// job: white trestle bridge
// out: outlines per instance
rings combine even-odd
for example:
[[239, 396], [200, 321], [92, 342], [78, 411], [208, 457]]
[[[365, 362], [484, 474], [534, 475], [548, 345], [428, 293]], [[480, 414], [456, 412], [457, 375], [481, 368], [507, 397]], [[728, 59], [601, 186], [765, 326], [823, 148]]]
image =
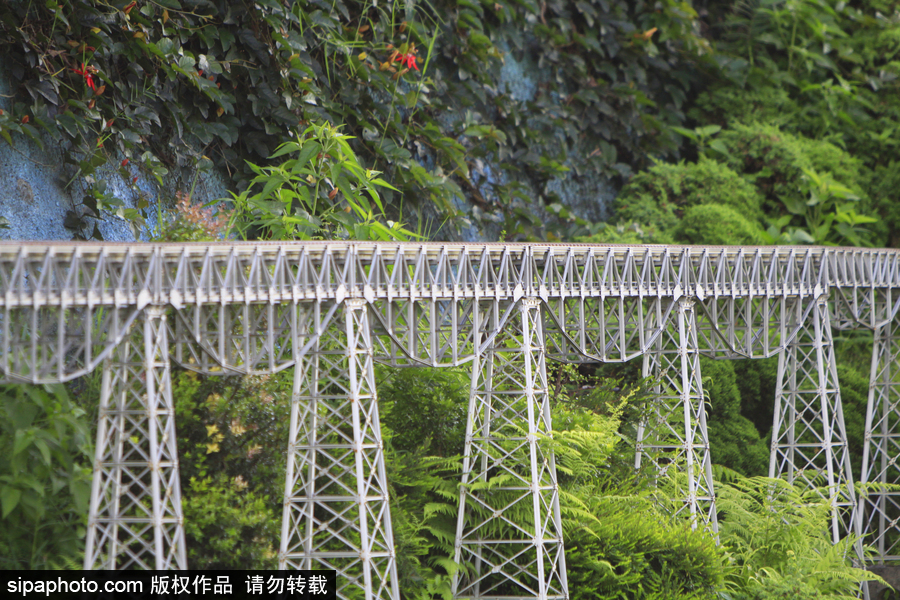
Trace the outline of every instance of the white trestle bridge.
[[[187, 569], [171, 380], [171, 363], [209, 375], [294, 372], [279, 564], [286, 569], [337, 569], [341, 597], [400, 598], [373, 368], [376, 361], [397, 366], [472, 366], [471, 388], [454, 557], [473, 566], [454, 580], [455, 598], [569, 598], [555, 461], [538, 441], [551, 432], [546, 362], [622, 362], [642, 357], [644, 375], [659, 377], [658, 399], [652, 417], [639, 427], [636, 460], [678, 467], [685, 483], [679, 497], [696, 525], [718, 530], [699, 355], [722, 359], [779, 357], [769, 475], [824, 490], [832, 503], [831, 532], [835, 541], [848, 533], [866, 534], [878, 564], [900, 560], [900, 493], [889, 488], [855, 497], [832, 339], [833, 329], [864, 328], [874, 332], [861, 482], [897, 483], [900, 478], [900, 335], [896, 321], [900, 298], [900, 250], [806, 247], [715, 247], [341, 242], [161, 244], [0, 242], [0, 382], [35, 383], [63, 382], [102, 368], [102, 390], [84, 568]], [[534, 508], [527, 522], [514, 522], [504, 509], [521, 502]], [[469, 486], [500, 472], [508, 476], [501, 487]]]

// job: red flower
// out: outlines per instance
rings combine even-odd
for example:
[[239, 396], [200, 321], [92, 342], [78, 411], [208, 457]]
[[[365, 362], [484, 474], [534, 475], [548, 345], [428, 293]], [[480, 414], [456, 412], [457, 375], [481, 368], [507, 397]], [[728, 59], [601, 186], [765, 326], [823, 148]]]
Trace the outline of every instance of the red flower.
[[395, 57], [395, 61], [398, 61], [405, 65], [408, 68], [413, 69], [417, 71], [419, 70], [416, 64], [416, 59], [415, 55], [411, 53], [405, 54], [399, 54]]
[[74, 73], [82, 76], [90, 89], [94, 90], [96, 89], [95, 84], [92, 77], [92, 73], [97, 71], [95, 68], [87, 66], [83, 63], [82, 64], [81, 69], [73, 69]]
[[123, 167], [127, 166], [129, 164], [129, 160], [130, 159], [126, 158], [121, 162], [121, 165], [119, 166]]

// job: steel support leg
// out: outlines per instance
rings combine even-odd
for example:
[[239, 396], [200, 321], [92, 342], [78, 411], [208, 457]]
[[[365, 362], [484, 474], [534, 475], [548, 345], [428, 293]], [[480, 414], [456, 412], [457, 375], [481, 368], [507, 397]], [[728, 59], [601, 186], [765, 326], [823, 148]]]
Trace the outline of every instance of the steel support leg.
[[769, 472], [769, 477], [784, 477], [789, 482], [805, 487], [823, 489], [832, 505], [830, 524], [832, 539], [836, 543], [847, 534], [859, 532], [856, 516], [856, 502], [834, 352], [827, 298], [823, 296], [816, 300], [807, 319], [802, 323], [796, 336], [779, 355], [778, 375]]
[[[377, 403], [372, 340], [366, 302], [354, 299], [343, 302], [343, 333], [332, 328], [324, 332], [315, 346], [296, 365], [293, 391], [280, 558], [280, 569], [335, 569], [338, 573], [338, 598], [400, 599], [388, 497], [388, 489]], [[300, 334], [295, 323], [295, 345], [299, 345]]]
[[664, 473], [671, 465], [684, 474], [675, 477], [679, 497], [684, 502], [677, 512], [688, 511], [694, 528], [699, 524], [718, 534], [718, 526], [704, 396], [700, 369], [696, 318], [693, 300], [685, 298], [678, 301], [662, 331], [656, 351], [644, 355], [643, 377], [652, 376], [660, 381], [656, 391], [659, 396], [652, 412], [638, 430], [636, 467], [640, 467], [642, 460], [647, 459], [654, 463], [659, 472]]
[[474, 361], [459, 510], [455, 557], [463, 571], [454, 577], [453, 592], [455, 598], [508, 598], [563, 599], [569, 597], [565, 563], [557, 478], [554, 455], [540, 441], [552, 434], [540, 300], [526, 299], [521, 301], [518, 318], [497, 336], [489, 349]]
[[88, 569], [187, 569], [170, 371], [166, 316], [162, 308], [150, 307], [145, 310], [143, 318], [104, 364], [99, 419], [84, 567]]
[[[900, 417], [900, 340], [897, 335], [897, 326], [891, 319], [882, 326], [876, 329], [874, 341], [863, 453], [861, 481], [865, 483], [894, 484], [900, 483]], [[872, 560], [877, 564], [900, 561], [900, 490], [874, 489], [860, 499], [861, 531], [869, 536], [866, 541], [875, 551]]]

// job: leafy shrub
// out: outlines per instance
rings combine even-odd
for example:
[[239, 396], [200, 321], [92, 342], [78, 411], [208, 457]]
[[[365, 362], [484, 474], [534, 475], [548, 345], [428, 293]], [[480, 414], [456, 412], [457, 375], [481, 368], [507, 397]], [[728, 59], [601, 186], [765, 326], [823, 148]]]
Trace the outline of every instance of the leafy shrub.
[[694, 107], [688, 113], [693, 120], [701, 123], [711, 121], [719, 123], [727, 127], [732, 127], [739, 123], [747, 124], [756, 123], [786, 127], [800, 109], [787, 91], [779, 87], [769, 86], [755, 87], [751, 89], [744, 89], [721, 83], [698, 94]]
[[48, 569], [54, 561], [69, 559], [79, 560], [84, 547], [85, 528], [89, 502], [93, 452], [89, 424], [84, 410], [71, 400], [63, 386], [0, 385], [0, 569]]
[[713, 360], [703, 357], [701, 361], [701, 371], [703, 379], [704, 391], [708, 399], [708, 427], [713, 463], [727, 467], [745, 475], [761, 475], [766, 473], [769, 459], [769, 450], [752, 422], [741, 414], [741, 397], [737, 383], [737, 377], [731, 360]]
[[182, 371], [172, 378], [178, 428], [181, 484], [183, 489], [188, 563], [194, 568], [275, 568], [281, 521], [289, 421], [290, 383], [283, 375], [260, 377], [202, 377], [191, 371]]
[[900, 247], [900, 204], [897, 200], [897, 191], [900, 187], [900, 161], [891, 160], [888, 164], [876, 166], [870, 180], [870, 192], [879, 215], [883, 219], [884, 227], [887, 231], [887, 237], [886, 242], [889, 247]]
[[647, 224], [639, 224], [635, 222], [626, 222], [617, 224], [603, 223], [597, 224], [597, 231], [591, 235], [575, 237], [575, 241], [580, 243], [601, 244], [620, 244], [629, 245], [652, 244], [667, 244], [674, 243], [671, 232], [662, 230], [651, 222]]
[[771, 125], [737, 123], [731, 129], [723, 131], [719, 138], [727, 145], [729, 152], [727, 164], [755, 185], [765, 198], [764, 209], [771, 219], [784, 215], [786, 224], [804, 228], [817, 243], [846, 242], [856, 245], [873, 238], [870, 233], [857, 226], [873, 221], [862, 214], [871, 210], [871, 204], [862, 190], [865, 177], [860, 162], [838, 147], [821, 140], [814, 140], [782, 131]]
[[383, 426], [390, 432], [391, 446], [399, 452], [420, 453], [442, 457], [461, 456], [464, 449], [470, 380], [470, 373], [462, 369], [405, 368], [389, 371], [385, 369], [378, 378], [379, 409]]
[[811, 169], [821, 173], [830, 173], [836, 181], [858, 191], [862, 180], [859, 162], [834, 145], [789, 133], [774, 126], [756, 123], [748, 124], [737, 123], [730, 128], [722, 132], [720, 137], [728, 146], [731, 155], [726, 164], [756, 185], [765, 198], [769, 209], [780, 207], [782, 202], [779, 198], [796, 198], [804, 203], [807, 199], [798, 196], [803, 169]]
[[702, 160], [697, 163], [657, 164], [648, 170], [635, 175], [621, 191], [617, 203], [617, 220], [653, 224], [662, 232], [670, 234], [676, 230], [680, 218], [689, 207], [705, 204], [721, 204], [732, 208], [752, 221], [761, 218], [760, 197], [756, 190], [728, 167], [710, 160]]
[[676, 230], [675, 235], [677, 241], [690, 244], [717, 245], [759, 245], [761, 241], [759, 228], [734, 208], [718, 204], [702, 204], [686, 209]]
[[185, 534], [188, 553], [188, 563], [192, 569], [274, 569], [278, 567], [277, 552], [281, 524], [273, 517], [272, 502], [247, 489], [247, 482], [240, 476], [231, 478], [219, 471], [215, 476], [210, 476], [200, 479], [192, 477], [183, 492], [183, 512], [185, 516]]
[[284, 142], [270, 158], [290, 157], [279, 165], [264, 167], [249, 165], [256, 175], [242, 193], [233, 195], [234, 210], [230, 221], [239, 237], [246, 239], [259, 237], [278, 240], [311, 239], [403, 240], [415, 235], [400, 224], [385, 220], [385, 210], [379, 195], [379, 189], [394, 189], [374, 171], [363, 168], [347, 141], [351, 138], [328, 124], [320, 125], [313, 124], [308, 127], [296, 141]]

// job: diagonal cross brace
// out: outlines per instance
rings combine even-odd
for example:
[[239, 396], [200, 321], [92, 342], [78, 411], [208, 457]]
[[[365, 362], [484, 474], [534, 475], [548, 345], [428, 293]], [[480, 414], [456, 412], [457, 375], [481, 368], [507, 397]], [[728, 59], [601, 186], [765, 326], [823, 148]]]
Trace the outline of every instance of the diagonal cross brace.
[[806, 301], [813, 303], [810, 311], [803, 311], [803, 300], [791, 300], [787, 326], [799, 326], [798, 331], [779, 355], [778, 376], [770, 458], [769, 477], [784, 477], [788, 482], [812, 489], [820, 489], [831, 504], [830, 527], [833, 543], [849, 535], [859, 535], [857, 504], [852, 474], [831, 329], [831, 319], [827, 296], [823, 294]]
[[373, 344], [367, 305], [363, 300], [350, 299], [342, 302], [343, 329], [325, 329], [306, 353], [310, 329], [309, 312], [317, 310], [318, 306], [300, 304], [291, 320], [296, 358], [293, 390], [279, 567], [283, 569], [335, 569], [338, 574], [338, 598], [399, 599], [399, 588], [374, 372]]
[[672, 477], [677, 487], [676, 496], [681, 503], [675, 514], [687, 511], [691, 518], [692, 527], [707, 526], [714, 535], [718, 535], [718, 527], [710, 447], [706, 419], [705, 399], [700, 368], [696, 313], [693, 299], [681, 297], [667, 315], [659, 318], [661, 335], [657, 338], [655, 351], [644, 354], [643, 377], [654, 377], [658, 382], [656, 389], [658, 396], [649, 415], [638, 427], [635, 465], [638, 469], [646, 458], [653, 464], [658, 474], [666, 475], [672, 466], [680, 476]]
[[[484, 354], [477, 354], [473, 367], [454, 560], [462, 567], [453, 579], [453, 598], [506, 598], [563, 599], [569, 597], [555, 460], [551, 449], [540, 442], [552, 435], [541, 305], [538, 299], [522, 299], [514, 309], [518, 312], [499, 333], [490, 329], [498, 324], [496, 317], [491, 323], [483, 314], [476, 315], [476, 330], [482, 336], [496, 335]], [[499, 307], [494, 307], [493, 316], [497, 315]]]
[[[859, 519], [861, 531], [868, 536], [865, 541], [875, 549], [872, 559], [876, 564], [894, 563], [900, 560], [900, 491], [885, 486], [900, 483], [900, 377], [900, 338], [894, 320], [896, 313], [893, 290], [885, 290], [876, 297], [872, 313], [881, 324], [875, 328], [863, 452], [861, 482], [863, 489], [860, 499]], [[867, 483], [883, 486], [866, 490]]]
[[85, 569], [187, 569], [171, 382], [165, 309], [153, 306], [145, 309], [142, 318], [104, 363], [99, 420], [84, 565]]

